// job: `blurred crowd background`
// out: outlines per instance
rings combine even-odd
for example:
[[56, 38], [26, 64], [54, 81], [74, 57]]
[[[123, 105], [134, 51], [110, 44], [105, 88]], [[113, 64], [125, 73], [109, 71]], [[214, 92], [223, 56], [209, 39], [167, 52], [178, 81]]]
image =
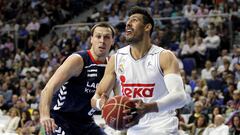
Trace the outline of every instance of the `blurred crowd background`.
[[[110, 55], [114, 54], [118, 49], [126, 46], [124, 33], [128, 10], [132, 6], [137, 5], [148, 8], [154, 18], [155, 26], [152, 36], [152, 43], [162, 47], [173, 51], [178, 58], [181, 70], [181, 74], [185, 84], [185, 89], [188, 95], [188, 104], [176, 112], [180, 122], [179, 127], [181, 134], [200, 135], [207, 135], [214, 131], [215, 134], [219, 134], [217, 129], [221, 128], [221, 132], [225, 131], [231, 135], [240, 135], [240, 19], [240, 15], [239, 0], [131, 0], [80, 0], [1, 0], [0, 3], [0, 134], [10, 134], [31, 135], [44, 134], [44, 129], [40, 128], [38, 106], [40, 93], [47, 81], [65, 58], [72, 53], [76, 51], [85, 50], [90, 48], [90, 34], [89, 30], [94, 23], [102, 21], [111, 23], [115, 28], [116, 32], [115, 43], [111, 50]], [[63, 25], [76, 18], [81, 18], [78, 25]], [[86, 16], [81, 16], [84, 11], [92, 12]]]

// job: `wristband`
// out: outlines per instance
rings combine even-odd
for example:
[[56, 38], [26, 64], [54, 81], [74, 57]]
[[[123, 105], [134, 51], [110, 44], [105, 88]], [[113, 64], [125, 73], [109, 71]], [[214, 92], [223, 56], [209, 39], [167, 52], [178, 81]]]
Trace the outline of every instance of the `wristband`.
[[96, 108], [99, 110], [103, 109], [102, 108], [100, 105], [100, 101], [101, 99], [100, 98], [96, 100]]

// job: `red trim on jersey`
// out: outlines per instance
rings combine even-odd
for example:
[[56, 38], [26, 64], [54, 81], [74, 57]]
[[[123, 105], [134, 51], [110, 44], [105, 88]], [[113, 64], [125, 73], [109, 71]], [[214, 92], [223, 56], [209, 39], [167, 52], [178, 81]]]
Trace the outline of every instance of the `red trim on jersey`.
[[87, 52], [91, 59], [93, 63], [98, 64], [104, 64], [104, 63], [100, 61], [96, 61], [93, 56], [91, 52], [89, 51], [91, 50], [87, 50]]
[[152, 87], [156, 85], [154, 84], [143, 84], [139, 83], [133, 84], [126, 84], [122, 83], [120, 84], [124, 87]]

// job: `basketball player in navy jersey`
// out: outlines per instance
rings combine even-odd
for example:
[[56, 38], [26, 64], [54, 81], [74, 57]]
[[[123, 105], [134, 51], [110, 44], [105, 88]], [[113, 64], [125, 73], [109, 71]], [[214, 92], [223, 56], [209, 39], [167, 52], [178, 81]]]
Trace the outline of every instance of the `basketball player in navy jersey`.
[[90, 101], [95, 92], [97, 86], [103, 76], [105, 68], [106, 62], [106, 58], [108, 55], [110, 48], [114, 42], [114, 28], [110, 25], [106, 23], [97, 23], [91, 30], [91, 49], [89, 50], [76, 52], [69, 56], [64, 62], [56, 71], [50, 79], [41, 93], [40, 106], [40, 120], [47, 134], [76, 135], [101, 135], [106, 134], [94, 123], [92, 116], [95, 111], [91, 106]]
[[91, 101], [92, 106], [96, 109], [101, 110], [110, 92], [114, 88], [118, 88], [119, 94], [132, 98], [136, 106], [135, 109], [124, 110], [125, 115], [124, 119], [131, 119], [129, 123], [126, 121], [127, 134], [132, 135], [178, 135], [178, 120], [176, 116], [175, 109], [183, 107], [187, 100], [186, 93], [185, 93], [177, 59], [174, 54], [170, 51], [157, 46], [151, 43], [151, 35], [154, 25], [153, 19], [146, 9], [138, 7], [134, 7], [128, 13], [129, 17], [126, 24], [125, 33], [126, 40], [129, 44], [129, 45], [118, 50], [116, 54], [111, 57], [106, 68], [104, 76], [99, 85], [94, 96]]

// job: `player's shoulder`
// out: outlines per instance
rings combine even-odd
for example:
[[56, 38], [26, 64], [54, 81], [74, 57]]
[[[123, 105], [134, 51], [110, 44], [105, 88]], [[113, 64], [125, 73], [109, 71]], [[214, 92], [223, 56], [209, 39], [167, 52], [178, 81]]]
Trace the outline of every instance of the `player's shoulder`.
[[165, 50], [165, 49], [156, 45], [152, 44], [152, 46], [150, 50], [149, 54], [156, 54], [160, 53]]
[[175, 57], [175, 54], [170, 50], [164, 49], [161, 53], [160, 55], [162, 56], [171, 57]]
[[167, 66], [168, 67], [172, 65], [175, 65], [175, 68], [177, 64], [178, 66], [178, 62], [177, 58], [173, 52], [169, 50], [165, 50], [161, 52], [159, 56], [160, 58], [160, 65], [164, 70]]
[[90, 51], [88, 50], [83, 50], [75, 52], [71, 55], [79, 56], [83, 58], [83, 57], [87, 57], [89, 55]]
[[124, 55], [129, 53], [130, 47], [130, 45], [128, 45], [122, 48], [118, 49], [116, 54], [120, 54]]
[[61, 64], [66, 63], [66, 61], [71, 61], [75, 59], [81, 59], [82, 61], [83, 57], [82, 56], [84, 55], [80, 55], [84, 53], [84, 51], [77, 51], [79, 52], [75, 52], [67, 56], [62, 58], [61, 60]]

